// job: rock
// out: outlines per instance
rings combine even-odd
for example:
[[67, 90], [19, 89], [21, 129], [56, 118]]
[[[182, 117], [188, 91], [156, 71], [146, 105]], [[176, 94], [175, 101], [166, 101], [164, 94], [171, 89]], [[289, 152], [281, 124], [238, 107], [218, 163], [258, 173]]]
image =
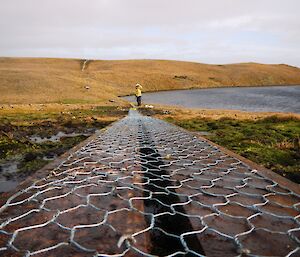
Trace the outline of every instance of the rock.
[[175, 75], [173, 78], [174, 79], [186, 79], [189, 77], [185, 75], [180, 75], [180, 76]]
[[37, 155], [33, 153], [28, 153], [24, 156], [24, 160], [27, 162], [35, 160], [37, 157]]
[[172, 158], [171, 155], [172, 154], [167, 154], [165, 157], [166, 160], [170, 160]]
[[115, 102], [115, 100], [111, 99], [110, 98], [109, 102]]
[[152, 105], [145, 105], [145, 108], [150, 108], [151, 109], [155, 107]]

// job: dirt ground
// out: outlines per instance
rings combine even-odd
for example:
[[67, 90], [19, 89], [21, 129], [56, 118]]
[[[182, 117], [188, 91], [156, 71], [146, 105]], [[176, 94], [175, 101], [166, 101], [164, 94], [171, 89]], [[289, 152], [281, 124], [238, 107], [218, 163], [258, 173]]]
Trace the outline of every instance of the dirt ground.
[[240, 120], [256, 120], [272, 116], [282, 117], [294, 117], [300, 119], [300, 114], [290, 113], [263, 112], [249, 112], [233, 110], [222, 110], [191, 108], [187, 108], [177, 107], [165, 105], [155, 105], [155, 108], [142, 108], [141, 110], [145, 115], [149, 115], [164, 119], [168, 118], [172, 118], [181, 120], [186, 119], [202, 118], [206, 118], [216, 120], [223, 118], [230, 118]]
[[0, 192], [4, 190], [9, 190], [34, 172], [53, 160], [97, 131], [105, 127], [111, 123], [125, 116], [129, 109], [125, 107], [108, 106], [86, 105], [82, 106], [74, 105], [42, 104], [44, 105], [20, 105], [6, 106], [0, 110]]

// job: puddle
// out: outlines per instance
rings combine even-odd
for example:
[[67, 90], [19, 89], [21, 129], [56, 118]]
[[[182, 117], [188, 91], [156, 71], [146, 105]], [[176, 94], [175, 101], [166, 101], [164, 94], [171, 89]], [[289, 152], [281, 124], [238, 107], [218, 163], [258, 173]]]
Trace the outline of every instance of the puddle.
[[[21, 160], [10, 160], [12, 161], [8, 161], [5, 163], [0, 164], [0, 194], [4, 192], [8, 192], [15, 189], [17, 187], [21, 180], [25, 178], [20, 175], [18, 165], [20, 164]], [[44, 156], [40, 158], [47, 161], [53, 161], [59, 156], [53, 153], [48, 153]]]
[[54, 135], [47, 137], [41, 137], [37, 135], [32, 135], [34, 136], [29, 137], [29, 140], [34, 143], [54, 142], [58, 142], [62, 139], [60, 138], [68, 137], [85, 136], [91, 136], [94, 132], [95, 134], [95, 130], [91, 131], [90, 131], [83, 133], [74, 133], [76, 132], [70, 133], [66, 133], [61, 131]]
[[3, 164], [0, 164], [0, 174], [5, 176], [5, 174], [10, 175], [8, 174], [13, 174], [17, 172], [18, 168], [19, 161], [13, 160], [15, 161], [9, 161]]
[[84, 136], [90, 136], [98, 131], [98, 130], [94, 128], [89, 128], [91, 129], [88, 129], [84, 132], [78, 133], [74, 132], [70, 133], [66, 133], [62, 131], [59, 131], [57, 134], [46, 137], [42, 137], [37, 135], [30, 136], [29, 139], [30, 141], [34, 143], [53, 142], [58, 142], [62, 139], [61, 138], [69, 137]]
[[[19, 173], [19, 165], [21, 161], [25, 158], [25, 154], [24, 156], [18, 156], [17, 159], [7, 161], [7, 162], [0, 164], [0, 193], [7, 192], [15, 189], [18, 185], [22, 179]], [[71, 133], [67, 133], [60, 131], [55, 135], [47, 137], [41, 137], [37, 135], [32, 135], [34, 136], [29, 137], [29, 140], [34, 143], [55, 142], [59, 142], [63, 138], [67, 137], [86, 136], [90, 136], [99, 130], [92, 128], [88, 129], [82, 133], [77, 133], [73, 132]], [[59, 155], [53, 152], [49, 152], [42, 156], [38, 156], [37, 158], [47, 161], [51, 161], [55, 160]]]
[[9, 161], [0, 165], [0, 193], [7, 192], [8, 192], [14, 189], [18, 186], [19, 182], [15, 177], [18, 170], [18, 167], [19, 161], [15, 160], [11, 161]]
[[4, 180], [0, 179], [0, 193], [7, 192], [8, 192], [14, 189], [18, 186], [19, 182], [18, 181], [10, 180]]
[[45, 157], [44, 155], [42, 159], [47, 161], [51, 161], [55, 160], [58, 156], [57, 154], [49, 153], [50, 154], [46, 154]]

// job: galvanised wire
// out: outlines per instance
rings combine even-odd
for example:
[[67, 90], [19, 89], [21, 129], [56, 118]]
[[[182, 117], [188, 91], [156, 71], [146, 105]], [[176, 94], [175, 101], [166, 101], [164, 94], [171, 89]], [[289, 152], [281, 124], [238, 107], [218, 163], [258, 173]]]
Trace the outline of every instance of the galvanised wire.
[[[83, 147], [70, 155], [59, 165], [43, 178], [35, 181], [29, 186], [13, 194], [0, 209], [0, 256], [193, 256], [300, 256], [300, 233], [299, 218], [300, 198], [299, 194], [280, 184], [235, 158], [180, 128], [159, 120], [141, 115], [135, 111], [130, 111], [128, 116], [113, 125]], [[202, 245], [197, 248], [192, 242], [192, 238]]]

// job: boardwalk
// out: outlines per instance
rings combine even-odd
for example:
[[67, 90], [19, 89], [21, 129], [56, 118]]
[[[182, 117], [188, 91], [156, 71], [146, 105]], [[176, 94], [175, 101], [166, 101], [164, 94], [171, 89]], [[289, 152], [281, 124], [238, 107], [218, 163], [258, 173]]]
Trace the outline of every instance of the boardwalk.
[[266, 171], [259, 170], [184, 130], [163, 121], [140, 115], [132, 110], [127, 117], [117, 122], [90, 140], [76, 151], [70, 152], [66, 158], [48, 173], [39, 173], [9, 198], [4, 200], [0, 208], [0, 256], [223, 256], [300, 256], [300, 191], [298, 186]]

